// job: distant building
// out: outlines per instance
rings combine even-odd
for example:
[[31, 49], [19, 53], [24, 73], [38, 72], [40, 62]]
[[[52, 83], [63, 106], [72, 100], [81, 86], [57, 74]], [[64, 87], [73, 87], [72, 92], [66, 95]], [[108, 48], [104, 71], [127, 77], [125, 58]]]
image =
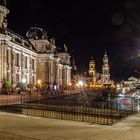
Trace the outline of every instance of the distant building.
[[57, 48], [55, 44], [55, 39], [49, 39], [48, 35], [47, 34], [43, 29], [36, 27], [31, 27], [27, 33], [25, 38], [15, 33], [7, 28], [7, 23], [6, 16], [9, 12], [9, 11], [6, 7], [6, 2], [1, 0], [0, 3], [0, 88], [1, 88], [4, 81], [8, 81], [11, 82], [13, 87], [15, 87], [20, 81], [21, 83], [24, 78], [24, 83], [26, 80], [26, 84], [36, 84], [39, 79], [43, 84], [43, 82], [47, 82], [51, 84], [56, 83], [63, 87], [64, 84], [66, 87], [71, 80], [71, 76], [70, 55], [66, 52], [57, 52], [56, 50]]
[[139, 87], [140, 89], [140, 78], [137, 78], [132, 76], [130, 77], [129, 77], [127, 81], [122, 81], [123, 86], [126, 87], [134, 88], [135, 87]]
[[89, 74], [92, 78], [93, 85], [94, 84], [96, 83], [96, 75], [95, 62], [93, 59], [93, 57], [92, 57], [89, 63]]
[[103, 59], [102, 71], [101, 78], [101, 83], [104, 84], [110, 84], [111, 83], [110, 78], [109, 65], [108, 61], [108, 57], [106, 51], [105, 52]]
[[108, 60], [109, 62], [108, 57], [106, 51], [105, 52], [103, 59], [102, 71], [101, 75], [100, 73], [96, 71], [95, 62], [93, 59], [93, 56], [91, 59], [89, 63], [89, 76], [91, 77], [89, 81], [91, 81], [93, 85], [94, 84], [111, 84], [114, 82], [110, 80], [109, 64]]

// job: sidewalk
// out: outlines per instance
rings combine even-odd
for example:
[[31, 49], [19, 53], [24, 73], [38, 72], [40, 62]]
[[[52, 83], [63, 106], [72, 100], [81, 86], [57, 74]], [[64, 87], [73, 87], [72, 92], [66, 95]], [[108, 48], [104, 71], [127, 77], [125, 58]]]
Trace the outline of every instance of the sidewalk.
[[17, 140], [21, 138], [15, 138], [14, 135], [17, 135], [17, 137], [24, 136], [24, 140], [31, 138], [33, 139], [44, 140], [122, 140], [120, 139], [127, 140], [140, 140], [140, 113], [136, 114], [133, 116], [131, 116], [112, 126], [98, 125], [69, 121], [63, 120], [59, 120], [44, 118], [28, 116], [20, 115], [13, 114], [0, 112], [0, 140], [12, 140], [16, 139]]

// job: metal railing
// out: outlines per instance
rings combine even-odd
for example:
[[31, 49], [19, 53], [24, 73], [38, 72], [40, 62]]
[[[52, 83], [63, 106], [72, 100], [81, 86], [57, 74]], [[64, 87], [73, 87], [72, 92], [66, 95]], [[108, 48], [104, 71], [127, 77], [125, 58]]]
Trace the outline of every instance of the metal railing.
[[18, 113], [26, 115], [36, 116], [43, 117], [59, 119], [62, 119], [76, 121], [91, 123], [102, 124], [107, 125], [111, 125], [117, 122], [123, 118], [136, 112], [137, 112], [137, 103], [135, 100], [135, 98], [129, 97], [122, 99], [118, 99], [118, 97], [111, 97], [107, 98], [101, 97], [93, 101], [83, 100], [69, 100], [64, 98], [44, 99], [39, 99], [31, 98], [27, 100], [25, 100], [21, 98], [21, 102], [16, 103], [18, 104], [9, 105], [9, 104], [0, 106], [0, 110], [9, 112]]

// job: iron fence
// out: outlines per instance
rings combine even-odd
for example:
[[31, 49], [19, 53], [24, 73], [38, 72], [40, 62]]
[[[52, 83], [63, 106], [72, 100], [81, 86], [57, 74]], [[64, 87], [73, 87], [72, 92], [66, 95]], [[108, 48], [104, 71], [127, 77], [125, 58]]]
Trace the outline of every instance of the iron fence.
[[58, 119], [62, 119], [76, 121], [91, 123], [94, 123], [107, 125], [111, 125], [117, 122], [123, 118], [136, 112], [137, 112], [137, 102], [135, 98], [129, 97], [122, 98], [118, 97], [111, 97], [107, 98], [101, 97], [93, 101], [87, 100], [70, 100], [63, 98], [55, 98], [49, 99], [45, 98], [43, 99], [39, 99], [31, 98], [27, 100], [25, 100], [21, 98], [20, 102], [18, 102], [14, 104], [5, 104], [0, 106], [0, 110], [9, 112], [22, 114], [27, 115], [42, 117], [53, 118]]

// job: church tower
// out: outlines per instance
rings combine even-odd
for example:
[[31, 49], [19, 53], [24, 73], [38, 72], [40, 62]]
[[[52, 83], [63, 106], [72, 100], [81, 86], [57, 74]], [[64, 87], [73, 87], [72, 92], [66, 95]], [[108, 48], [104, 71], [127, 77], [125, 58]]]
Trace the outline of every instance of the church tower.
[[93, 57], [91, 57], [91, 59], [89, 63], [89, 75], [92, 76], [92, 81], [94, 85], [96, 82], [96, 75], [95, 62], [93, 59]]
[[110, 75], [109, 70], [108, 57], [106, 51], [105, 52], [103, 59], [102, 72], [101, 76], [101, 80], [102, 84], [109, 84], [110, 82]]
[[3, 32], [1, 33], [5, 32], [5, 30], [7, 27], [7, 22], [6, 17], [9, 12], [9, 11], [6, 7], [6, 0], [0, 0], [0, 32]]

